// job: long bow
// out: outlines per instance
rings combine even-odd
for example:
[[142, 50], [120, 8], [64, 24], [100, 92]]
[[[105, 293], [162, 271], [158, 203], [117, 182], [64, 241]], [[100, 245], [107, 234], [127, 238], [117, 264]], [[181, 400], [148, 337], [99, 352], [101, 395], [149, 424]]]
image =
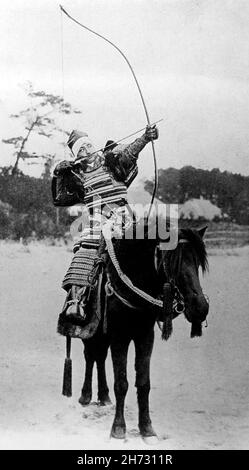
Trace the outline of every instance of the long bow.
[[[74, 22], [88, 31], [92, 33], [101, 38], [111, 45], [119, 52], [126, 62], [131, 72], [136, 84], [142, 103], [146, 117], [147, 123], [150, 127], [150, 121], [148, 112], [142, 92], [139, 83], [135, 74], [134, 70], [131, 65], [125, 54], [122, 52], [120, 48], [107, 38], [88, 27], [84, 25], [74, 18], [66, 11], [62, 5], [60, 5], [61, 11], [70, 19]], [[151, 141], [154, 164], [154, 172], [155, 176], [154, 185], [148, 216], [149, 217], [153, 204], [155, 196], [157, 192], [158, 184], [158, 179], [157, 162], [154, 144], [153, 140]]]

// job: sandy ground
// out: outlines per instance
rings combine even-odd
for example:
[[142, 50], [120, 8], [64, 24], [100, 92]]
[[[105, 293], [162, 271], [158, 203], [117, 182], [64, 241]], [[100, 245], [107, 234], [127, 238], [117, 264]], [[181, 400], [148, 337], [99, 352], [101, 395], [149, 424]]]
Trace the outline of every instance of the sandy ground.
[[[61, 395], [62, 376], [65, 351], [65, 339], [56, 333], [57, 316], [65, 295], [60, 288], [61, 278], [70, 260], [71, 254], [67, 248], [32, 244], [28, 248], [18, 244], [1, 243], [0, 248], [0, 283], [1, 289], [0, 348], [0, 449], [148, 449], [138, 434], [136, 396], [134, 384], [134, 351], [132, 346], [129, 353], [129, 388], [126, 403], [127, 438], [125, 442], [110, 440], [109, 434], [114, 414], [114, 406], [100, 407], [95, 403], [83, 408], [78, 403], [83, 377], [84, 367], [81, 341], [73, 341], [73, 398], [66, 398]], [[151, 413], [154, 426], [158, 433], [159, 441], [155, 449], [249, 449], [249, 369], [248, 352], [249, 320], [248, 297], [249, 247], [228, 251], [213, 251], [210, 255], [210, 273], [202, 281], [204, 289], [210, 298], [209, 326], [201, 339], [190, 339], [190, 326], [182, 316], [174, 321], [174, 334], [168, 343], [162, 342], [157, 330], [151, 368]], [[114, 403], [112, 366], [109, 354], [107, 364], [111, 397]]]

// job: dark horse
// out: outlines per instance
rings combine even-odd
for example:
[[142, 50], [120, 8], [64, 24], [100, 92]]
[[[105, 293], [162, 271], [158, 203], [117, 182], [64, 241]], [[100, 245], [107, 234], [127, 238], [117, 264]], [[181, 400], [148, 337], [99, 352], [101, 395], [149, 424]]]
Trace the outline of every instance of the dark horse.
[[[140, 433], [144, 440], [149, 443], [156, 439], [156, 434], [152, 426], [149, 410], [150, 374], [150, 362], [154, 340], [154, 327], [160, 313], [158, 308], [143, 299], [123, 283], [111, 259], [107, 256], [107, 271], [110, 286], [107, 307], [107, 335], [103, 335], [101, 328], [92, 339], [84, 341], [86, 366], [85, 378], [79, 402], [83, 405], [90, 403], [92, 394], [92, 372], [95, 361], [97, 365], [98, 375], [98, 398], [103, 405], [110, 402], [109, 393], [105, 373], [105, 361], [110, 344], [114, 373], [114, 389], [116, 401], [116, 412], [111, 431], [111, 437], [125, 439], [126, 427], [124, 416], [124, 404], [128, 387], [127, 374], [127, 355], [130, 342], [133, 341], [135, 346], [135, 363], [137, 396], [139, 413], [138, 418], [138, 425]], [[179, 230], [177, 247], [173, 250], [161, 252], [161, 260], [158, 267], [155, 262], [155, 252], [158, 241], [149, 239], [113, 240], [113, 244], [120, 267], [130, 279], [134, 285], [154, 298], [158, 298], [161, 294], [166, 279], [170, 280], [176, 290], [184, 301], [185, 307], [184, 313], [188, 321], [192, 323], [192, 327], [197, 326], [198, 333], [192, 335], [201, 335], [201, 324], [206, 318], [209, 306], [202, 290], [199, 279], [199, 266], [205, 272], [207, 268], [207, 256], [203, 238], [206, 228], [198, 230], [184, 229]]]

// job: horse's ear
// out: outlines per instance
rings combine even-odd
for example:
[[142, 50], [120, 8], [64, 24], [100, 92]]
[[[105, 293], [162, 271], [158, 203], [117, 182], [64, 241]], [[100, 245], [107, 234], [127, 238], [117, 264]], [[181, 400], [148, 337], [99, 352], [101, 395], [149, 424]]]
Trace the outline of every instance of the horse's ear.
[[208, 225], [205, 226], [197, 230], [199, 235], [200, 235], [201, 238], [203, 238], [208, 227]]

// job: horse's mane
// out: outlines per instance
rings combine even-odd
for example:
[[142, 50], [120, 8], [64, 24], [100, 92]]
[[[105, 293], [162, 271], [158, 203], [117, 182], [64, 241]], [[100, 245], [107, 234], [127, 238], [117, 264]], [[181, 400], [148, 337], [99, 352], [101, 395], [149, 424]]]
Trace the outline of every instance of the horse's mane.
[[[184, 247], [191, 250], [193, 254], [197, 264], [201, 266], [203, 273], [205, 273], [208, 269], [208, 262], [206, 249], [205, 244], [198, 230], [189, 228], [179, 228], [178, 237], [178, 241], [185, 240], [189, 243], [186, 244], [184, 243], [178, 243], [177, 248], [173, 250], [169, 250], [168, 253], [170, 264], [170, 269], [172, 273], [177, 274], [180, 268]], [[123, 240], [125, 239], [117, 240], [116, 238], [116, 248], [119, 253], [125, 252], [128, 256], [130, 250], [132, 245], [135, 250], [140, 246], [143, 247], [150, 245], [153, 246], [160, 241], [159, 239], [155, 240], [155, 239], [148, 240], [148, 224], [145, 224], [144, 235], [144, 239], [132, 239]], [[136, 225], [133, 225], [130, 229], [135, 235], [134, 229]], [[140, 221], [137, 225], [139, 228]]]
[[[184, 239], [186, 239], [190, 244], [190, 246], [195, 256], [198, 263], [201, 267], [204, 274], [208, 269], [208, 262], [206, 249], [205, 244], [202, 237], [200, 235], [198, 231], [198, 230], [193, 229], [185, 228], [184, 229], [180, 229], [179, 234], [179, 240]], [[181, 246], [185, 246], [182, 244], [178, 245]]]

